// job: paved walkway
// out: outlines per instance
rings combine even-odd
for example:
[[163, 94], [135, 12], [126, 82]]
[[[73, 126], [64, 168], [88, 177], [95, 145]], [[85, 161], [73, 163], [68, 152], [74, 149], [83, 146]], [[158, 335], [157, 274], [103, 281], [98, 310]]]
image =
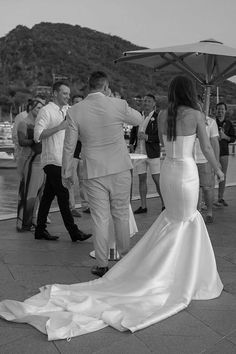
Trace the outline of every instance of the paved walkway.
[[[0, 354], [52, 354], [56, 353], [71, 354], [146, 354], [150, 353], [171, 354], [209, 353], [216, 354], [231, 354], [236, 353], [236, 212], [236, 187], [228, 187], [225, 196], [230, 206], [222, 209], [218, 209], [214, 211], [215, 222], [208, 226], [209, 234], [215, 251], [218, 269], [224, 285], [224, 290], [220, 298], [208, 301], [193, 301], [187, 309], [165, 320], [133, 334], [126, 332], [121, 333], [112, 328], [108, 327], [100, 331], [74, 338], [68, 342], [64, 340], [48, 342], [47, 337], [29, 325], [12, 323], [0, 319]], [[17, 233], [15, 229], [15, 219], [0, 221], [0, 300], [8, 298], [22, 301], [38, 292], [38, 288], [46, 284], [57, 283], [64, 283], [68, 284], [95, 279], [90, 272], [90, 267], [96, 263], [88, 254], [93, 249], [91, 240], [81, 243], [72, 243], [63, 225], [59, 213], [55, 212], [50, 215], [52, 222], [48, 230], [61, 236], [59, 242], [35, 241], [32, 233]], [[160, 198], [150, 198], [148, 202], [148, 215], [138, 215], [136, 219], [139, 230], [138, 234], [132, 238], [132, 244], [136, 243], [150, 226], [160, 211]], [[91, 220], [88, 214], [78, 219], [79, 227], [89, 232], [91, 227]], [[133, 201], [133, 209], [139, 206], [139, 201]]]

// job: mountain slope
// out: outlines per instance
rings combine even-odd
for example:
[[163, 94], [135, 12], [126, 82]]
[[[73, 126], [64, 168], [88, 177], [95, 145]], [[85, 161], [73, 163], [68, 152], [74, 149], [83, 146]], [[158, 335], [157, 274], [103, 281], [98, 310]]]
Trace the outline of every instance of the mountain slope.
[[[137, 94], [143, 94], [146, 92], [152, 92], [157, 95], [166, 95], [168, 84], [172, 76], [169, 74], [161, 72], [155, 73], [150, 69], [138, 65], [128, 64], [114, 64], [114, 60], [119, 57], [124, 51], [141, 49], [141, 48], [116, 36], [113, 36], [89, 29], [62, 23], [55, 24], [41, 22], [30, 29], [24, 26], [19, 25], [4, 37], [0, 38], [0, 74], [2, 79], [2, 83], [0, 89], [5, 98], [9, 97], [9, 102], [13, 100], [17, 92], [23, 92], [22, 97], [30, 92], [38, 85], [43, 85], [52, 86], [53, 75], [64, 75], [70, 78], [72, 93], [78, 91], [85, 90], [89, 73], [94, 70], [103, 70], [109, 74], [111, 81], [111, 87], [113, 91], [118, 91], [125, 97], [131, 97]], [[235, 94], [235, 89], [236, 85], [228, 81], [221, 86], [220, 92], [223, 97], [227, 96], [227, 102], [232, 101]]]

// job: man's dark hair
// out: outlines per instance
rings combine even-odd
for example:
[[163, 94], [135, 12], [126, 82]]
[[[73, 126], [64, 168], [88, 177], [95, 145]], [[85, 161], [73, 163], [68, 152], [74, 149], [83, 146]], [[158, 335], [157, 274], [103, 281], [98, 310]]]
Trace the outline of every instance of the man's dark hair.
[[92, 91], [94, 89], [98, 89], [102, 88], [105, 82], [109, 82], [108, 77], [105, 72], [100, 71], [96, 71], [91, 74], [89, 78], [89, 87]]
[[57, 81], [53, 84], [52, 89], [53, 93], [55, 91], [59, 92], [61, 86], [63, 85], [69, 87], [69, 86], [68, 82], [64, 81]]
[[32, 103], [32, 99], [31, 98], [29, 99], [28, 100], [26, 108], [27, 113], [29, 113]]
[[71, 101], [72, 99], [72, 103], [73, 102], [75, 98], [79, 98], [84, 99], [84, 96], [81, 94], [75, 94], [74, 96], [73, 94]]
[[216, 108], [221, 105], [223, 105], [224, 106], [226, 111], [227, 111], [227, 106], [225, 102], [223, 101], [221, 101], [216, 104]]
[[145, 93], [145, 97], [149, 97], [152, 98], [155, 102], [156, 100], [156, 99], [154, 95], [150, 93], [146, 94]]

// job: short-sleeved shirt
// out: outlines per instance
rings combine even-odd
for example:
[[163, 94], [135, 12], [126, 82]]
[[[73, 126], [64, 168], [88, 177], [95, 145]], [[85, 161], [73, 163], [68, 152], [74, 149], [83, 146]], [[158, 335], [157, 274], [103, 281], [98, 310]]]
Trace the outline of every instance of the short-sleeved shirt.
[[[66, 112], [68, 107], [66, 106], [61, 109], [59, 106], [52, 102], [50, 102], [45, 106], [41, 108], [36, 119], [34, 131], [34, 138], [37, 143], [41, 140], [39, 138], [43, 130], [55, 127], [62, 123], [65, 118]], [[61, 130], [56, 133], [42, 140], [42, 152], [41, 157], [42, 167], [47, 166], [45, 165], [52, 164], [58, 166], [62, 166], [62, 161], [63, 147], [65, 134], [65, 130]]]
[[[219, 133], [216, 121], [212, 118], [208, 117], [206, 117], [206, 131], [209, 138], [210, 139], [215, 137], [219, 137]], [[199, 141], [200, 140], [196, 139], [194, 156], [195, 158], [196, 163], [206, 163], [207, 161], [207, 160], [202, 152]]]

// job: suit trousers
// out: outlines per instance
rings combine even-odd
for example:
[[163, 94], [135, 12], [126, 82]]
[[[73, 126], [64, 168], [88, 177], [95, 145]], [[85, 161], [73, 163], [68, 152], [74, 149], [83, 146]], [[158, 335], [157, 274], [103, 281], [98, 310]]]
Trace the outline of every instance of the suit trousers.
[[70, 210], [69, 203], [69, 194], [68, 189], [63, 186], [62, 182], [61, 171], [61, 167], [51, 164], [44, 167], [44, 171], [46, 175], [46, 180], [42, 198], [40, 203], [38, 212], [36, 232], [40, 232], [46, 229], [46, 223], [48, 214], [53, 200], [56, 195], [61, 214], [63, 219], [64, 224], [69, 233], [72, 238], [78, 232], [78, 228], [74, 221], [73, 217]]
[[94, 245], [96, 259], [99, 267], [105, 267], [108, 265], [109, 243], [109, 224], [111, 216], [114, 224], [115, 238], [117, 249], [122, 258], [129, 250], [130, 241], [129, 218], [129, 205], [130, 199], [131, 177], [130, 169], [122, 172], [110, 175], [84, 180], [91, 212], [91, 215], [93, 223]]

